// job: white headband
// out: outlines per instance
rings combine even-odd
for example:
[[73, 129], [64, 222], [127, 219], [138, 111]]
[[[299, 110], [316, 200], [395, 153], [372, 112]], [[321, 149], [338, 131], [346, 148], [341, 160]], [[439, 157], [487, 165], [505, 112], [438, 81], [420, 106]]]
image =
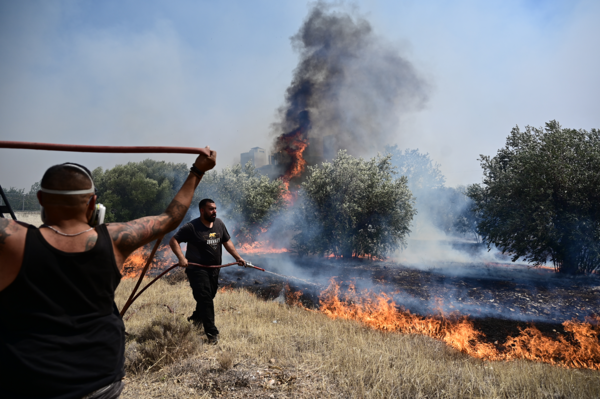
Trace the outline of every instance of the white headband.
[[82, 171], [89, 179], [92, 184], [92, 188], [81, 190], [56, 190], [46, 189], [42, 187], [40, 191], [51, 194], [67, 195], [90, 194], [95, 193], [95, 187], [93, 181], [91, 177], [86, 170], [79, 166], [74, 164], [66, 164], [65, 166], [76, 168]]

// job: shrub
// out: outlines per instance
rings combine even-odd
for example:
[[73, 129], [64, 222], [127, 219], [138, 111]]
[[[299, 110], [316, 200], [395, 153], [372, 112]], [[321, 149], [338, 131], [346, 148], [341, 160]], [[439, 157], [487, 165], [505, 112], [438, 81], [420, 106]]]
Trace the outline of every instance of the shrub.
[[125, 356], [126, 360], [125, 366], [128, 371], [136, 373], [142, 371], [159, 370], [166, 365], [182, 360], [196, 353], [201, 344], [201, 340], [191, 323], [187, 322], [183, 317], [171, 315], [156, 318], [146, 326], [127, 344]]

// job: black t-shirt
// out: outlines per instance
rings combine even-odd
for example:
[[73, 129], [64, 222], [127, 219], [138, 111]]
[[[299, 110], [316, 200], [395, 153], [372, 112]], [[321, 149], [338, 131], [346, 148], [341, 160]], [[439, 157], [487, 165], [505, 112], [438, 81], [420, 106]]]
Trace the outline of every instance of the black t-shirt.
[[230, 240], [230, 236], [223, 222], [218, 218], [215, 219], [212, 229], [207, 227], [202, 223], [201, 218], [197, 218], [183, 226], [173, 237], [180, 243], [183, 242], [187, 243], [186, 259], [191, 262], [207, 266], [214, 265], [222, 265], [222, 245]]

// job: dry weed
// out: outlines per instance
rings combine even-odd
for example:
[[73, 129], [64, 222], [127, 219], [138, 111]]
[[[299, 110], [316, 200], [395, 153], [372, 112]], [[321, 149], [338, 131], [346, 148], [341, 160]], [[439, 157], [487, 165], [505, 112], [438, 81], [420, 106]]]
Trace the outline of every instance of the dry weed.
[[179, 316], [163, 315], [153, 320], [137, 334], [130, 334], [125, 352], [126, 360], [126, 369], [134, 373], [142, 371], [158, 370], [164, 366], [184, 359], [195, 354], [201, 341], [191, 324]]
[[185, 273], [185, 269], [181, 267], [177, 267], [170, 272], [165, 275], [162, 279], [169, 284], [172, 285], [182, 282], [187, 281], [187, 277]]
[[231, 369], [233, 365], [233, 362], [234, 358], [232, 353], [228, 351], [224, 351], [217, 354], [217, 360], [220, 366], [220, 369], [225, 371]]
[[[329, 319], [323, 314], [272, 302], [262, 301], [245, 291], [231, 290], [218, 294], [215, 301], [216, 323], [221, 332], [219, 346], [203, 346], [196, 340], [195, 352], [179, 352], [180, 359], [160, 370], [158, 366], [152, 368], [149, 373], [131, 374], [123, 398], [144, 397], [246, 397], [251, 396], [268, 397], [272, 394], [279, 397], [435, 398], [600, 398], [600, 371], [568, 369], [527, 361], [491, 362], [474, 359], [449, 348], [443, 343], [427, 337], [374, 331], [351, 321]], [[133, 307], [140, 310], [125, 324], [129, 333], [138, 334], [160, 316], [171, 318], [192, 313], [195, 304], [188, 283], [170, 284], [159, 281]], [[220, 366], [219, 353], [234, 353], [238, 364], [226, 370]], [[125, 280], [117, 293], [117, 303], [122, 306], [134, 282]], [[163, 306], [142, 307], [145, 303], [165, 303], [175, 311], [175, 317]], [[275, 366], [270, 359], [278, 359]]]

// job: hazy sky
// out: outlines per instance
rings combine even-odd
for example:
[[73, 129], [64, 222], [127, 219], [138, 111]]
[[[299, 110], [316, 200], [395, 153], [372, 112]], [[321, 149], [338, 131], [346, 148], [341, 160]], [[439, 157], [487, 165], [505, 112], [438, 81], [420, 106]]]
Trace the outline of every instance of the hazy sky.
[[[270, 148], [270, 130], [298, 60], [290, 44], [290, 37], [298, 31], [312, 3], [304, 1], [169, 1], [147, 0], [115, 1], [0, 1], [0, 140], [32, 141], [75, 144], [211, 146], [219, 151], [219, 166], [231, 165], [242, 153], [255, 146]], [[600, 91], [600, 1], [586, 1], [435, 1], [365, 0], [352, 3], [358, 13], [369, 20], [376, 34], [398, 48], [432, 87], [425, 109], [402, 116], [393, 144], [426, 152], [440, 165], [449, 186], [479, 182], [482, 174], [477, 159], [480, 154], [495, 155], [513, 126], [540, 126], [554, 118], [565, 127], [589, 129], [600, 128], [600, 117], [597, 96]], [[104, 168], [149, 157], [190, 164], [195, 157], [187, 155], [134, 155], [80, 154], [0, 149], [0, 185], [28, 189], [50, 165], [67, 161], [81, 162], [92, 169], [99, 166]]]

